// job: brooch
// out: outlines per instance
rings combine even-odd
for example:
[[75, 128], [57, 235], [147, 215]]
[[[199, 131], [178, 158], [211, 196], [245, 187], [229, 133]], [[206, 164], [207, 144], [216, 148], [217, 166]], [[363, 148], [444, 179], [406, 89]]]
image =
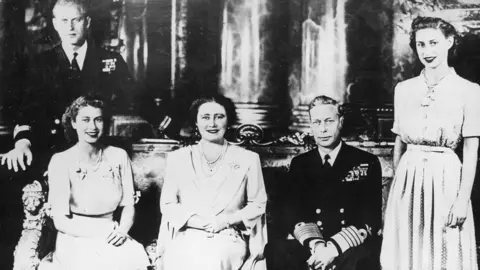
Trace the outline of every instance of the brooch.
[[360, 180], [360, 177], [366, 177], [369, 165], [370, 164], [364, 163], [366, 164], [361, 164], [358, 166], [353, 167], [346, 175], [342, 182], [349, 182], [356, 181]]
[[240, 167], [240, 165], [234, 162], [232, 162], [228, 164], [231, 170], [238, 170]]
[[116, 69], [116, 65], [117, 59], [115, 58], [111, 58], [113, 59], [103, 59], [102, 61], [103, 65], [102, 72], [109, 73], [110, 73]]

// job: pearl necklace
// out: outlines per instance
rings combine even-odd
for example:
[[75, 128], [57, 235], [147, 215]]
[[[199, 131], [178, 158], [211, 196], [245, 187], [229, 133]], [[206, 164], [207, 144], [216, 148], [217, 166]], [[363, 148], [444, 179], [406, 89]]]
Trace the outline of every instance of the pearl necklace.
[[203, 147], [200, 143], [200, 151], [202, 155], [202, 156], [208, 165], [212, 165], [218, 162], [224, 155], [226, 151], [228, 145], [225, 139], [224, 142], [222, 149], [219, 154], [213, 161], [209, 161], [207, 158], [203, 149]]

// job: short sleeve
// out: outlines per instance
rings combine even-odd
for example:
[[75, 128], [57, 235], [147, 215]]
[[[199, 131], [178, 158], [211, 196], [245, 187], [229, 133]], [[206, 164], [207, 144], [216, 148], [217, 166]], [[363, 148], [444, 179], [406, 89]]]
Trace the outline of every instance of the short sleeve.
[[49, 185], [48, 202], [51, 207], [51, 216], [58, 216], [63, 215], [67, 216], [70, 215], [70, 198], [71, 194], [70, 185], [69, 174], [69, 170], [64, 161], [69, 159], [65, 159], [59, 156], [59, 154], [55, 154], [52, 158], [49, 164], [48, 169], [48, 187]]
[[400, 113], [400, 103], [401, 105], [400, 96], [400, 88], [401, 90], [400, 84], [397, 84], [394, 91], [394, 121], [393, 126], [391, 130], [394, 133], [398, 135], [400, 134], [400, 121], [399, 117]]
[[462, 137], [476, 137], [480, 136], [480, 86], [477, 84], [472, 84], [475, 86], [469, 91], [467, 91], [467, 95], [465, 96], [464, 115], [464, 119], [462, 129]]
[[134, 205], [135, 201], [134, 200], [134, 191], [133, 176], [132, 167], [130, 159], [124, 150], [122, 153], [122, 158], [120, 166], [121, 178], [123, 195], [122, 193], [122, 199], [119, 205], [122, 206], [129, 206]]

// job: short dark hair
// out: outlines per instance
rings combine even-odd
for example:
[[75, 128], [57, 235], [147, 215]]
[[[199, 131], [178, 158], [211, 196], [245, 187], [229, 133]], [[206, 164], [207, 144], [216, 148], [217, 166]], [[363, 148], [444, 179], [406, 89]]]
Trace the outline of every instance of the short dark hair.
[[104, 135], [108, 132], [110, 127], [112, 114], [111, 109], [109, 105], [106, 100], [102, 96], [94, 95], [90, 95], [80, 96], [67, 107], [65, 112], [62, 117], [62, 123], [64, 130], [64, 135], [66, 139], [69, 143], [73, 143], [78, 141], [78, 137], [76, 132], [72, 125], [78, 115], [79, 110], [84, 107], [90, 106], [92, 107], [101, 109], [104, 123]]
[[54, 5], [52, 11], [52, 15], [55, 16], [55, 11], [56, 7], [60, 6], [64, 6], [73, 5], [78, 7], [82, 14], [83, 15], [88, 17], [90, 4], [88, 0], [58, 0]]
[[456, 51], [459, 41], [459, 36], [454, 26], [446, 21], [440, 18], [436, 17], [429, 17], [417, 16], [413, 21], [411, 25], [410, 38], [410, 42], [409, 44], [413, 51], [417, 54], [416, 43], [416, 35], [417, 31], [424, 29], [437, 29], [441, 31], [446, 38], [453, 37], [454, 41], [452, 46], [449, 50], [448, 55], [449, 60], [456, 56]]
[[232, 100], [221, 95], [211, 95], [202, 97], [197, 99], [193, 101], [190, 107], [189, 114], [189, 120], [191, 127], [195, 127], [196, 122], [198, 113], [200, 106], [206, 103], [216, 103], [220, 105], [225, 109], [227, 118], [227, 124], [230, 128], [237, 120], [237, 117], [234, 104]]
[[310, 111], [315, 107], [319, 105], [331, 105], [336, 106], [339, 117], [343, 117], [344, 115], [344, 106], [339, 102], [336, 100], [330, 97], [323, 95], [322, 95], [314, 98], [310, 103], [308, 107], [309, 114], [310, 116]]

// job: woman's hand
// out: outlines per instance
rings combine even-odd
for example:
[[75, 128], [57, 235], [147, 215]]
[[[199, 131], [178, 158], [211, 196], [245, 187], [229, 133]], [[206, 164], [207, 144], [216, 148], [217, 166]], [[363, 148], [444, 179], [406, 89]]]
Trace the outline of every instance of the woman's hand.
[[457, 198], [451, 208], [448, 216], [447, 217], [446, 226], [453, 228], [462, 226], [466, 218], [470, 200], [460, 199]]
[[229, 227], [229, 224], [227, 215], [223, 214], [222, 214], [212, 218], [206, 228], [206, 231], [213, 233], [217, 233]]
[[210, 223], [207, 219], [199, 215], [195, 214], [189, 218], [186, 225], [191, 228], [199, 229], [203, 230], [207, 230], [207, 227]]
[[123, 232], [119, 230], [113, 230], [107, 238], [107, 241], [108, 243], [118, 247], [119, 246], [123, 245], [130, 236], [126, 233]]

